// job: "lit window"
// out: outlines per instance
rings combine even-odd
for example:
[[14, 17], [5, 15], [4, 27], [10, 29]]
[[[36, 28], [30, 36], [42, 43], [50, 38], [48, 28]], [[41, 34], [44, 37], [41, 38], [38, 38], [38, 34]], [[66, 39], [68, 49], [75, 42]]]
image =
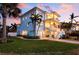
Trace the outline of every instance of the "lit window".
[[23, 35], [27, 35], [27, 31], [25, 30], [23, 30], [21, 34]]
[[54, 23], [55, 22], [51, 22], [52, 26]]
[[57, 15], [53, 14], [47, 14], [47, 19], [56, 18], [58, 18]]
[[50, 25], [51, 24], [47, 23], [46, 22], [45, 27], [50, 27]]

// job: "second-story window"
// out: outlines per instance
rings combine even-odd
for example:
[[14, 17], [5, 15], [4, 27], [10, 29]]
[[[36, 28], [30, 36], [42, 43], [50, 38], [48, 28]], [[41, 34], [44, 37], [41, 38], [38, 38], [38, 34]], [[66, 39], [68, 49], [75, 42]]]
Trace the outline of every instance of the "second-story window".
[[27, 19], [27, 17], [24, 18]]

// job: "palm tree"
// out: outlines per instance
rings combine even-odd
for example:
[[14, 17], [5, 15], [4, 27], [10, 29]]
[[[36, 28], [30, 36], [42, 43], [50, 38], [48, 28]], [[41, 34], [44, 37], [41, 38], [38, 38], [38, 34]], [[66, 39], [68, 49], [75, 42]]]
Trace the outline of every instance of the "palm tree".
[[38, 14], [32, 14], [30, 18], [31, 18], [33, 26], [34, 30], [33, 28], [34, 36], [36, 36], [36, 25], [38, 25], [37, 34], [40, 26], [40, 24], [42, 20], [42, 15]]
[[21, 12], [21, 10], [16, 6], [19, 4], [15, 3], [1, 3], [0, 6], [0, 14], [2, 15], [3, 21], [3, 37], [2, 42], [7, 42], [6, 35], [6, 18], [8, 17], [12, 17], [10, 16], [14, 17], [18, 17]]
[[74, 16], [74, 14], [73, 12], [70, 16], [70, 20], [72, 21], [68, 22], [71, 24], [70, 30], [71, 29], [73, 25], [73, 21], [75, 21], [77, 25], [77, 21], [73, 18], [75, 18], [79, 17], [79, 16]]
[[70, 22], [68, 23], [64, 23], [66, 22], [61, 23], [61, 28], [65, 30], [65, 32], [66, 36], [70, 36], [68, 34], [72, 33], [72, 30], [71, 30], [74, 24], [73, 21], [75, 21], [77, 25], [77, 21], [73, 18], [75, 18], [79, 17], [79, 16], [74, 16], [74, 14], [73, 12], [70, 16]]

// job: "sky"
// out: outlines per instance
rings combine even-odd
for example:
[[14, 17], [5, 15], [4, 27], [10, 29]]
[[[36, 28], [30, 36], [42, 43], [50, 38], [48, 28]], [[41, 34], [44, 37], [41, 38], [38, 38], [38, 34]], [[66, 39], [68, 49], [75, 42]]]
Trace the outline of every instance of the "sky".
[[[49, 6], [52, 11], [56, 11], [61, 17], [58, 19], [63, 22], [63, 21], [68, 22], [71, 14], [74, 13], [76, 17], [77, 16], [79, 15], [79, 4], [77, 3], [20, 3], [17, 7], [21, 9], [22, 10], [22, 14], [23, 14], [29, 10], [35, 7], [39, 7], [41, 9], [45, 11], [49, 11], [48, 12], [50, 11], [46, 8], [45, 7], [45, 6]], [[15, 20], [8, 19], [7, 22], [7, 24], [13, 23], [14, 22], [18, 24], [19, 22], [20, 24], [20, 20], [18, 19], [13, 19]], [[76, 18], [76, 19], [78, 22], [79, 18]]]
[[[52, 11], [56, 11], [61, 17], [58, 19], [61, 21], [68, 21], [70, 17], [71, 14], [73, 13], [78, 16], [79, 14], [79, 4], [77, 3], [68, 3], [70, 4], [66, 3], [37, 3], [39, 4], [33, 3], [28, 3], [30, 4], [26, 4], [25, 3], [26, 7], [22, 9], [22, 13], [24, 13], [31, 9], [32, 9], [32, 8], [37, 6], [37, 7], [41, 8], [41, 9], [49, 12], [48, 9], [45, 8], [45, 6], [49, 6]], [[77, 17], [77, 19], [78, 19], [78, 18]]]

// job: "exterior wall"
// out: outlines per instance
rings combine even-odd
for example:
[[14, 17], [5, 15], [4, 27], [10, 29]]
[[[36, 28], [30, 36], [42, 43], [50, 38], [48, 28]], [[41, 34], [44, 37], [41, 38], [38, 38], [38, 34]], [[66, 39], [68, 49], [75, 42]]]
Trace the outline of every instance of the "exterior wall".
[[[30, 22], [31, 22], [30, 16], [32, 15], [30, 14], [39, 14], [43, 16], [42, 19], [43, 21], [44, 19], [44, 13], [40, 12], [42, 11], [36, 10], [32, 10], [31, 12], [26, 15], [22, 17], [21, 18], [21, 24], [17, 26], [17, 35], [22, 35], [22, 31], [27, 31], [27, 34], [25, 35], [34, 36], [33, 28], [32, 23], [28, 24]], [[44, 26], [43, 22], [41, 22], [39, 29], [39, 31], [38, 29], [38, 26], [36, 26], [36, 32], [36, 36], [40, 36], [39, 32], [42, 30], [43, 30]], [[37, 29], [38, 31], [38, 32], [37, 33]]]
[[[51, 26], [50, 28], [50, 22], [46, 22], [46, 20], [49, 21], [51, 20], [45, 18], [47, 18], [47, 17], [45, 13], [46, 12], [43, 12], [38, 9], [33, 9], [35, 10], [32, 10], [28, 13], [21, 17], [21, 24], [17, 26], [17, 35], [22, 35], [22, 33], [26, 35], [33, 36], [34, 36], [34, 33], [36, 33], [36, 36], [45, 37], [44, 35], [50, 35], [50, 33], [48, 29], [47, 30], [45, 25], [48, 23], [49, 23], [49, 27], [48, 28], [52, 30], [51, 33], [52, 35], [56, 35], [53, 37], [57, 37], [56, 36], [60, 30], [60, 28], [58, 28], [58, 25], [60, 25], [58, 19], [56, 22], [57, 17], [53, 19], [56, 19], [54, 20], [56, 21], [52, 20], [52, 23], [54, 22], [58, 24], [56, 26], [52, 24], [52, 28]], [[36, 32], [33, 32], [33, 28], [34, 30], [32, 23], [31, 23], [31, 19], [30, 18], [31, 14], [38, 14], [42, 15], [42, 20], [43, 20], [40, 25], [41, 26], [36, 25]], [[30, 21], [30, 24], [27, 23], [29, 23]], [[26, 33], [25, 34], [25, 32], [26, 32]]]
[[29, 32], [33, 30], [32, 24], [30, 23], [29, 25], [28, 22], [31, 22], [30, 18], [24, 17], [21, 19], [21, 23], [17, 28], [17, 33], [21, 35], [22, 35], [22, 31], [26, 31], [25, 30], [28, 32], [27, 35], [31, 35], [32, 36], [33, 35], [32, 31], [30, 34]]
[[76, 30], [79, 30], [79, 26], [76, 26]]
[[52, 20], [54, 19], [49, 19], [45, 20], [45, 26], [44, 37], [50, 37], [50, 36], [54, 38], [56, 38], [59, 32], [60, 32], [60, 27], [59, 29], [60, 22], [56, 20], [58, 19]]

